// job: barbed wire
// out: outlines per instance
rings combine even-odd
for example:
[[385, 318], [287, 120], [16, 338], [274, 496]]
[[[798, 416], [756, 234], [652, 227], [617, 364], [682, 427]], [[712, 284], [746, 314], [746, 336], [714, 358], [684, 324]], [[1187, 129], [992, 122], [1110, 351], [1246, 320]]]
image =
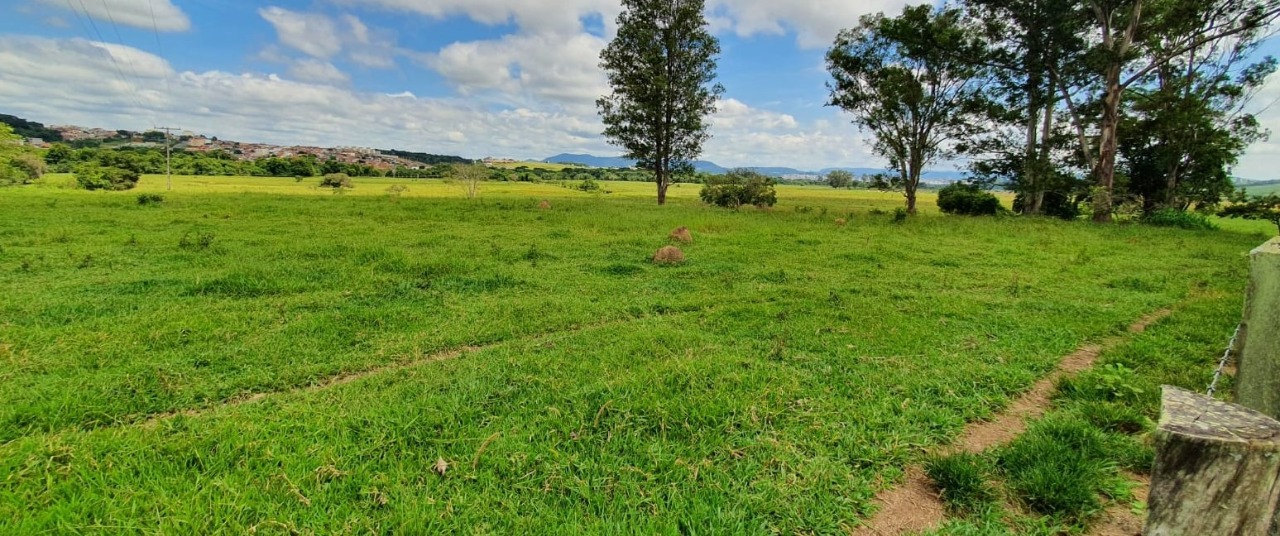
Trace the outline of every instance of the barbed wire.
[[1216, 393], [1218, 385], [1225, 370], [1235, 353], [1237, 342], [1243, 327], [1243, 324], [1238, 325], [1218, 366], [1214, 374], [1208, 389], [1208, 395], [1211, 399]]

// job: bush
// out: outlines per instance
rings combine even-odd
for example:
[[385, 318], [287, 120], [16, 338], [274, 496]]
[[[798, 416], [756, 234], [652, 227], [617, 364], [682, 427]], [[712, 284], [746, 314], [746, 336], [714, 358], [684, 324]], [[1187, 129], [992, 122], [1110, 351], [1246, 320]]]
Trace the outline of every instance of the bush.
[[77, 184], [82, 188], [88, 190], [98, 190], [119, 191], [128, 190], [134, 188], [139, 180], [139, 174], [131, 170], [117, 167], [104, 167], [93, 165], [87, 165], [77, 169], [75, 173]]
[[351, 178], [346, 173], [332, 173], [324, 175], [320, 183], [321, 187], [331, 188], [336, 192], [346, 189], [354, 188]]
[[153, 193], [151, 194], [142, 194], [138, 195], [137, 200], [138, 204], [143, 206], [152, 205], [158, 205], [163, 203], [165, 199], [162, 195]]
[[584, 192], [597, 192], [601, 190], [601, 188], [597, 182], [591, 178], [587, 178], [580, 183], [576, 188], [577, 189]]
[[909, 216], [909, 212], [905, 208], [901, 207], [896, 207], [893, 212], [893, 223], [900, 224], [906, 222]]
[[1002, 209], [998, 198], [994, 195], [973, 184], [953, 183], [939, 191], [937, 203], [942, 212], [949, 214], [977, 216], [992, 216], [998, 214]]
[[1172, 227], [1190, 230], [1216, 230], [1217, 226], [1210, 221], [1207, 216], [1198, 213], [1173, 209], [1162, 209], [1148, 214], [1142, 218], [1143, 223], [1150, 225], [1162, 227]]
[[777, 201], [775, 186], [775, 181], [771, 178], [750, 170], [737, 169], [722, 176], [709, 177], [699, 196], [705, 203], [728, 208], [735, 208], [746, 205], [761, 207], [773, 207]]

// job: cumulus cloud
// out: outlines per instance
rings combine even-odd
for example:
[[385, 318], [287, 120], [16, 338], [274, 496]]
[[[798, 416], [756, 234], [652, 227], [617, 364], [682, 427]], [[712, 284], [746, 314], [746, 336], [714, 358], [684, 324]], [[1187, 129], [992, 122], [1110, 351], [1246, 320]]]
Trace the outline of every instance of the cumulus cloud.
[[313, 58], [303, 58], [292, 63], [289, 68], [288, 73], [292, 78], [303, 81], [329, 84], [344, 83], [349, 82], [349, 77], [330, 62]]
[[191, 26], [190, 21], [186, 14], [169, 0], [118, 0], [78, 2], [74, 3], [63, 0], [40, 0], [44, 3], [62, 9], [75, 10], [79, 16], [88, 16], [100, 21], [146, 29], [154, 29], [163, 32], [180, 32], [189, 30]]
[[[260, 16], [272, 24], [276, 30], [280, 44], [316, 59], [329, 60], [342, 52], [348, 60], [363, 67], [378, 69], [388, 69], [396, 66], [396, 45], [390, 31], [372, 29], [353, 14], [345, 14], [337, 19], [318, 13], [304, 13], [273, 6], [257, 10]], [[316, 62], [293, 61], [274, 47], [269, 47], [260, 54], [260, 58], [279, 63], [306, 63], [314, 68]]]
[[342, 42], [336, 26], [331, 19], [324, 15], [301, 13], [274, 6], [257, 10], [259, 15], [274, 26], [281, 44], [317, 58], [329, 58], [342, 50]]
[[906, 5], [923, 3], [918, 0], [862, 0], [855, 2], [844, 0], [795, 0], [784, 2], [773, 0], [708, 0], [708, 8], [711, 15], [710, 19], [715, 27], [745, 37], [761, 34], [768, 35], [784, 35], [794, 31], [799, 45], [806, 48], [820, 48], [830, 46], [838, 32], [842, 29], [857, 25], [861, 16], [878, 12], [897, 13]]
[[580, 31], [582, 17], [592, 14], [599, 14], [606, 22], [606, 27], [610, 27], [621, 9], [619, 0], [335, 0], [338, 4], [350, 6], [367, 6], [419, 14], [438, 19], [454, 16], [464, 16], [483, 24], [494, 25], [514, 23], [527, 32], [536, 33], [563, 33]]

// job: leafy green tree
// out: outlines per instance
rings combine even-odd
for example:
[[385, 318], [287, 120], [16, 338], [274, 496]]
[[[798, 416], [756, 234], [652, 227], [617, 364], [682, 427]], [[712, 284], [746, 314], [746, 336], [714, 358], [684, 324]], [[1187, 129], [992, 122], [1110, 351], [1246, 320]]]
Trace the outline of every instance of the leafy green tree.
[[713, 113], [724, 87], [713, 83], [716, 76], [716, 59], [720, 51], [718, 40], [708, 31], [703, 0], [623, 0], [616, 38], [601, 52], [601, 63], [613, 92], [599, 99], [597, 105], [605, 127], [604, 134], [610, 143], [623, 148], [625, 157], [636, 160], [638, 167], [652, 171], [657, 185], [659, 206], [665, 204], [667, 192], [675, 174], [693, 174], [692, 162], [701, 154], [703, 144], [710, 136], [706, 116]]
[[906, 8], [900, 17], [888, 18], [881, 14], [863, 17], [858, 27], [842, 31], [827, 55], [827, 66], [833, 78], [830, 103], [854, 115], [854, 122], [875, 136], [873, 150], [889, 161], [890, 167], [896, 170], [903, 189], [908, 213], [916, 213], [917, 193], [924, 168], [934, 162], [957, 155], [966, 141], [978, 132], [988, 104], [981, 90], [983, 69], [970, 60], [982, 50], [961, 10], [920, 6]]
[[23, 145], [20, 137], [16, 135], [8, 124], [0, 123], [0, 186], [26, 184], [38, 178], [43, 171], [44, 167], [36, 149]]
[[1232, 204], [1223, 209], [1218, 215], [1229, 218], [1238, 218], [1269, 221], [1277, 226], [1278, 233], [1280, 230], [1280, 195], [1274, 194], [1250, 197], [1244, 190], [1239, 190], [1233, 197]]
[[[1234, 36], [1229, 42], [1202, 43], [1155, 66], [1146, 77], [1136, 81], [1125, 94], [1126, 103], [1118, 132], [1119, 167], [1127, 179], [1127, 193], [1141, 197], [1146, 215], [1161, 209], [1186, 210], [1190, 205], [1213, 206], [1233, 192], [1230, 170], [1250, 144], [1266, 136], [1254, 115], [1242, 111], [1276, 68], [1276, 59], [1267, 57], [1257, 60], [1257, 52], [1266, 34], [1251, 30]], [[1177, 49], [1184, 35], [1205, 33], [1204, 24], [1218, 24], [1216, 17], [1204, 18], [1185, 17], [1182, 11], [1157, 12], [1152, 15], [1161, 18], [1143, 40], [1143, 46], [1158, 56]]]
[[844, 170], [833, 170], [826, 175], [826, 183], [833, 188], [839, 189], [843, 189], [852, 187], [855, 181], [853, 174], [851, 172]]
[[982, 54], [972, 56], [970, 61], [990, 67], [990, 80], [984, 86], [992, 105], [987, 122], [993, 127], [973, 144], [971, 152], [981, 156], [971, 161], [971, 170], [982, 182], [1000, 185], [1018, 193], [1021, 201], [1014, 208], [1023, 214], [1043, 214], [1056, 211], [1061, 201], [1075, 196], [1079, 181], [1063, 168], [1085, 166], [1071, 148], [1072, 141], [1058, 117], [1063, 103], [1059, 87], [1073, 85], [1085, 75], [1083, 57], [1086, 47], [1084, 18], [1077, 3], [1054, 0], [965, 0], [966, 12], [980, 29], [986, 46]]
[[[1128, 90], [1162, 68], [1210, 47], [1234, 47], [1236, 43], [1256, 41], [1280, 15], [1280, 3], [1270, 0], [1074, 0], [1081, 3], [1097, 38], [1089, 56], [1090, 65], [1097, 76], [1095, 85], [1100, 89], [1096, 164], [1093, 169], [1095, 184], [1093, 195], [1094, 221], [1111, 221], [1116, 182], [1122, 107]], [[1076, 114], [1077, 129], [1083, 130], [1082, 118]], [[1087, 141], [1082, 149], [1089, 151]]]
[[46, 153], [45, 160], [47, 164], [55, 166], [71, 160], [72, 156], [72, 151], [67, 145], [60, 143], [54, 143]]

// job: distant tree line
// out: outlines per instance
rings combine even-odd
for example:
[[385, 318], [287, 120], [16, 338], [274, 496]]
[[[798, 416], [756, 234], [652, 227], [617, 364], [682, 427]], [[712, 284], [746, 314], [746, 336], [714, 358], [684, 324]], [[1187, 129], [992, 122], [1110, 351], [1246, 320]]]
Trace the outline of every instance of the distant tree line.
[[0, 114], [0, 123], [6, 124], [12, 128], [13, 133], [22, 138], [37, 138], [51, 142], [63, 140], [62, 134], [55, 130], [50, 129], [41, 123], [29, 121], [15, 116], [4, 114]]

